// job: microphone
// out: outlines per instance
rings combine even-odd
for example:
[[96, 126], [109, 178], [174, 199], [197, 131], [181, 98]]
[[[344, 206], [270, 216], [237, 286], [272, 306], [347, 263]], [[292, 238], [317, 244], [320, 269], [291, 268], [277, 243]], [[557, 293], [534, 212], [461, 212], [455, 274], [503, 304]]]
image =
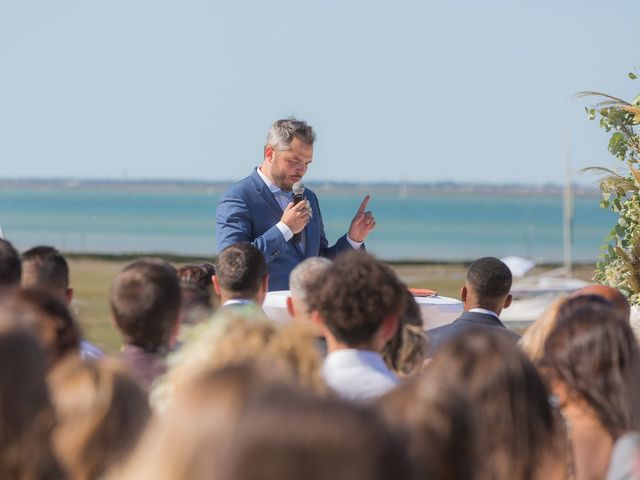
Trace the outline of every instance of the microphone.
[[[303, 182], [297, 181], [299, 182], [294, 183], [292, 187], [293, 196], [293, 200], [294, 206], [301, 202], [305, 200], [304, 193], [305, 188]], [[302, 240], [302, 231], [293, 235], [293, 239], [296, 244], [300, 244]]]

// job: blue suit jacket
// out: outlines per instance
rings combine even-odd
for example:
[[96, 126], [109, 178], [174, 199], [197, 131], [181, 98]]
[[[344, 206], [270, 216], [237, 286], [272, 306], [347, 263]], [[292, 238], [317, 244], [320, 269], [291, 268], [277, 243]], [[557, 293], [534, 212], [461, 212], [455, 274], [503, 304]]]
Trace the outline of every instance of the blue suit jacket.
[[289, 286], [289, 274], [294, 267], [307, 257], [316, 256], [332, 257], [341, 252], [352, 248], [344, 235], [330, 248], [324, 232], [324, 227], [317, 197], [310, 189], [305, 189], [305, 195], [310, 204], [313, 214], [309, 224], [305, 227], [306, 237], [304, 252], [293, 240], [286, 241], [276, 225], [281, 219], [283, 212], [270, 190], [254, 169], [250, 175], [232, 186], [223, 194], [218, 203], [216, 217], [217, 252], [220, 252], [229, 245], [239, 242], [251, 242], [263, 253], [269, 268], [269, 290], [287, 290]]
[[459, 334], [472, 327], [484, 329], [498, 334], [502, 334], [507, 336], [517, 343], [520, 336], [506, 327], [499, 319], [491, 315], [478, 312], [474, 312], [464, 311], [460, 317], [450, 324], [430, 329], [426, 333], [429, 343], [429, 356], [433, 355], [439, 347], [450, 339]]

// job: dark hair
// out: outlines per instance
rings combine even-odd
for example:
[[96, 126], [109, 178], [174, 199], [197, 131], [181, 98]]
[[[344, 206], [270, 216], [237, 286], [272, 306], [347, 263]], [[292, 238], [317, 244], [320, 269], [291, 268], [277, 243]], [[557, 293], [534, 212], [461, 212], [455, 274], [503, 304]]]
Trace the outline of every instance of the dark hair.
[[[640, 376], [639, 355], [638, 346], [628, 321], [612, 306], [593, 303], [586, 303], [577, 308], [561, 310], [556, 325], [547, 338], [541, 363], [542, 371], [552, 380], [558, 380], [565, 384], [570, 395], [585, 401], [595, 413], [603, 426], [610, 434], [614, 440], [624, 432], [637, 429], [637, 421], [633, 396], [634, 385]], [[576, 301], [587, 297], [576, 297], [570, 301]]]
[[217, 279], [221, 287], [232, 292], [239, 294], [246, 298], [251, 298], [259, 291], [263, 280], [267, 275], [268, 271], [266, 262], [261, 252], [249, 242], [239, 242], [231, 245], [223, 250], [218, 256], [215, 269]]
[[370, 340], [390, 314], [399, 313], [404, 306], [406, 294], [406, 287], [389, 267], [365, 252], [353, 251], [340, 256], [321, 278], [317, 287], [308, 293], [308, 302], [310, 309], [318, 311], [322, 317], [327, 327], [338, 340], [354, 347]]
[[412, 478], [408, 460], [400, 442], [371, 410], [336, 399], [305, 396], [299, 394], [270, 401], [263, 401], [253, 406], [241, 418], [235, 434], [230, 440], [229, 449], [224, 458], [220, 480], [296, 480], [302, 478], [309, 480], [385, 480], [391, 478], [401, 480]]
[[49, 398], [45, 377], [45, 364], [43, 354], [33, 333], [26, 328], [19, 317], [20, 313], [4, 307], [0, 307], [0, 478], [27, 480], [36, 479], [51, 480], [64, 478], [52, 450], [50, 440], [55, 421], [55, 414]]
[[549, 395], [546, 387], [535, 368], [514, 342], [505, 335], [499, 335], [482, 329], [474, 328], [452, 338], [439, 349], [427, 369], [436, 369], [446, 375], [458, 378], [465, 387], [477, 414], [479, 441], [487, 453], [486, 464], [488, 478], [533, 480], [537, 469], [553, 456], [562, 451], [562, 446], [558, 423], [548, 399]]
[[111, 308], [117, 325], [123, 334], [127, 342], [152, 351], [168, 345], [172, 332], [177, 324], [180, 305], [180, 289], [175, 270], [169, 263], [159, 259], [148, 258], [135, 261], [126, 266], [117, 276], [111, 287], [110, 300]]
[[0, 290], [4, 287], [13, 287], [19, 285], [21, 277], [21, 266], [19, 254], [10, 242], [4, 239], [0, 238]]
[[466, 280], [480, 298], [489, 298], [493, 299], [508, 295], [512, 284], [512, 275], [510, 269], [499, 259], [492, 257], [483, 257], [473, 262], [469, 268], [467, 273]]
[[6, 301], [22, 314], [26, 322], [30, 324], [36, 332], [42, 348], [45, 354], [46, 364], [49, 368], [68, 355], [78, 353], [80, 348], [81, 334], [80, 327], [68, 308], [61, 300], [46, 291], [28, 288], [19, 291]]
[[69, 285], [69, 269], [67, 261], [61, 253], [53, 247], [49, 246], [38, 246], [30, 249], [22, 254], [22, 287], [33, 287], [49, 291], [53, 293], [65, 292]]
[[198, 264], [187, 264], [178, 269], [177, 274], [178, 279], [183, 283], [195, 284], [201, 287], [201, 288], [211, 290], [212, 288], [212, 276], [215, 275], [215, 268], [213, 264], [206, 262]]
[[189, 325], [199, 323], [210, 316], [214, 308], [214, 301], [212, 277], [215, 273], [215, 269], [213, 265], [209, 263], [203, 263], [201, 264], [189, 264], [182, 267], [178, 270], [177, 275], [180, 282], [181, 295], [182, 299], [181, 305], [182, 317], [182, 323]]
[[482, 468], [477, 441], [475, 410], [459, 377], [450, 375], [441, 369], [427, 369], [423, 374], [408, 381], [381, 397], [376, 403], [376, 407], [386, 422], [400, 434], [406, 437], [407, 450], [418, 471], [416, 478], [439, 480], [470, 480], [484, 477], [478, 474]]

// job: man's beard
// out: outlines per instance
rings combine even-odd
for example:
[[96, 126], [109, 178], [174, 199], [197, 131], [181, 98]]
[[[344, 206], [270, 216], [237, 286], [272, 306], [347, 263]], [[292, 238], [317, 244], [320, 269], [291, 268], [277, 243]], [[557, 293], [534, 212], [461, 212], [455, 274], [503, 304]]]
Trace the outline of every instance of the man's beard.
[[292, 188], [292, 185], [286, 183], [287, 177], [286, 173], [281, 172], [278, 168], [274, 165], [271, 170], [271, 175], [273, 179], [275, 185], [281, 189], [281, 190], [286, 192], [290, 192]]

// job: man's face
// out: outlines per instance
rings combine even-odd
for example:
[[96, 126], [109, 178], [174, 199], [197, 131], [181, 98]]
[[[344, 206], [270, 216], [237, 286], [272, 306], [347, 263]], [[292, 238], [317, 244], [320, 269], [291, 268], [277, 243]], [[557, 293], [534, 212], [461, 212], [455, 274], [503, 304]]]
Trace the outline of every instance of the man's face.
[[297, 136], [292, 142], [289, 150], [283, 151], [276, 151], [268, 145], [265, 150], [265, 158], [270, 166], [270, 171], [273, 182], [284, 191], [291, 191], [293, 184], [301, 180], [312, 160], [313, 152], [313, 147], [303, 142]]

